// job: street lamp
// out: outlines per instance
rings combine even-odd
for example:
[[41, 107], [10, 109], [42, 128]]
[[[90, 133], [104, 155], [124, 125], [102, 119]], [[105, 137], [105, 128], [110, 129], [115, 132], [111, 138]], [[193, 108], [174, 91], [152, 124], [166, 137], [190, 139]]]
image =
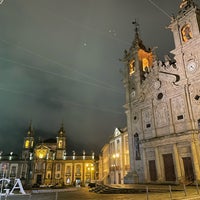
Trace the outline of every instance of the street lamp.
[[90, 182], [93, 180], [91, 179], [95, 176], [93, 176], [94, 172], [95, 169], [93, 164], [87, 164], [86, 167], [87, 167], [87, 171], [89, 175], [89, 178]]
[[112, 154], [114, 155], [112, 156], [114, 161], [114, 184], [116, 184], [116, 171], [117, 167], [116, 169], [117, 165], [117, 159], [119, 158], [119, 154], [117, 152], [116, 154]]

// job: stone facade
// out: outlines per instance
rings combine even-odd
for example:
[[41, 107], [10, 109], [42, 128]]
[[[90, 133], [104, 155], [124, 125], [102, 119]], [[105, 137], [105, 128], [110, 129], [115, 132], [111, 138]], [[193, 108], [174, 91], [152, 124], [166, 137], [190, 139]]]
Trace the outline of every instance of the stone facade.
[[169, 27], [173, 33], [175, 45], [175, 49], [170, 52], [174, 55], [174, 59], [166, 55], [164, 61], [157, 60], [153, 49], [146, 49], [140, 38], [138, 29], [139, 25], [135, 21], [135, 38], [129, 50], [125, 50], [122, 62], [124, 62], [124, 84], [126, 92], [126, 104], [124, 105], [127, 118], [127, 125], [128, 129], [131, 170], [124, 179], [129, 183], [141, 183], [145, 182], [162, 183], [184, 183], [200, 181], [199, 131], [200, 127], [200, 44], [200, 11], [197, 5], [191, 0], [184, 0], [181, 4], [177, 16], [173, 18]]
[[116, 128], [113, 135], [110, 137], [108, 143], [104, 145], [104, 146], [101, 151], [101, 154], [99, 160], [99, 181], [103, 182], [105, 184], [123, 184], [124, 182], [124, 176], [126, 175], [130, 168], [129, 150], [128, 145], [128, 136], [127, 129], [120, 129]]

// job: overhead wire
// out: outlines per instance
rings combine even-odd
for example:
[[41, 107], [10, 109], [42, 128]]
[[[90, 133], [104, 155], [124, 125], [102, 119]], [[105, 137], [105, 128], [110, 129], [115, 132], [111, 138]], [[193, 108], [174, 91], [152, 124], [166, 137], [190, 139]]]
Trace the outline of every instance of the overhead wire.
[[[113, 87], [113, 86], [88, 75], [88, 74], [78, 71], [73, 68], [52, 59], [37, 53], [20, 45], [15, 45], [16, 47], [20, 48], [25, 51], [32, 54], [44, 59], [57, 65], [61, 67], [66, 68], [76, 73], [93, 81], [97, 82], [97, 84], [93, 84], [94, 86], [99, 84], [99, 85], [101, 84], [103, 88], [109, 89], [115, 92], [122, 94], [123, 93], [119, 91], [119, 88]], [[126, 44], [130, 44], [129, 43], [116, 37], [116, 35], [114, 36], [111, 35], [106, 33], [107, 32], [103, 32], [97, 31], [97, 30], [85, 25], [83, 26], [82, 24], [74, 22], [73, 20], [67, 18], [63, 18], [63, 20], [68, 22], [72, 24], [81, 28], [82, 29], [86, 29], [90, 31], [97, 32], [100, 34], [105, 35], [108, 37], [110, 37], [115, 40], [122, 42]], [[14, 45], [7, 41], [2, 39], [0, 39], [0, 41], [1, 41], [8, 44], [9, 45]], [[58, 16], [53, 12], [51, 12], [51, 15]]]
[[[39, 57], [45, 59], [49, 62], [56, 64], [58, 66], [62, 67], [66, 69], [66, 68], [77, 74], [81, 75], [81, 76], [89, 79], [89, 81], [84, 81], [76, 79], [71, 78], [67, 77], [70, 79], [75, 81], [79, 81], [85, 83], [95, 86], [105, 88], [108, 90], [109, 89], [114, 92], [122, 94], [123, 93], [119, 91], [119, 88], [113, 87], [113, 86], [88, 75], [88, 74], [78, 71], [73, 68], [68, 66], [68, 65], [63, 64], [57, 61], [42, 55], [35, 52], [20, 45], [14, 45], [16, 47], [21, 49], [28, 53]], [[75, 23], [75, 22], [69, 19], [65, 18], [62, 18], [66, 21], [77, 26], [78, 26], [83, 29], [87, 29], [91, 31], [96, 31], [96, 30], [91, 28], [87, 26], [83, 26], [82, 24]], [[2, 39], [0, 39], [0, 41], [1, 41], [9, 45], [13, 45], [7, 41]], [[101, 32], [101, 34], [107, 35], [107, 36], [109, 35], [104, 32]], [[51, 15], [58, 16], [53, 13], [55, 12], [51, 12]], [[116, 37], [112, 37], [112, 39], [116, 39]], [[118, 41], [125, 42], [121, 40], [120, 40]], [[54, 74], [52, 73], [51, 73], [52, 75]], [[39, 70], [38, 68], [37, 70]], [[90, 82], [91, 80], [91, 84]], [[127, 43], [128, 45], [128, 42]]]
[[[109, 84], [106, 84], [106, 83], [93, 78], [90, 78], [92, 77], [88, 75], [79, 71], [75, 70], [68, 66], [67, 65], [67, 69], [71, 70], [71, 71], [89, 79], [92, 81], [88, 81], [77, 79], [72, 78], [68, 76], [60, 75], [61, 77], [70, 79], [76, 81], [84, 83], [98, 87], [101, 87], [108, 90], [112, 90], [114, 92], [123, 94], [120, 92], [118, 88], [113, 87]], [[47, 57], [40, 54], [36, 53], [31, 50], [24, 47], [20, 45], [14, 45], [5, 40], [1, 39], [0, 40], [0, 41], [5, 43], [5, 44], [14, 46], [21, 49], [26, 52], [28, 53], [44, 59], [45, 59], [51, 63], [56, 64], [56, 65], [61, 67], [65, 69], [66, 69], [66, 65], [63, 64], [57, 61], [51, 59]], [[58, 73], [50, 72], [43, 70], [39, 68], [37, 68], [37, 70], [40, 71], [42, 71], [49, 74], [59, 76], [59, 74]], [[36, 69], [36, 68], [32, 67], [28, 67], [31, 69]], [[8, 61], [10, 59], [3, 58]], [[3, 59], [2, 56], [1, 59]], [[96, 80], [96, 84], [95, 82]]]
[[[77, 106], [85, 108], [89, 108], [101, 111], [108, 112], [116, 114], [122, 114], [122, 113], [115, 110], [113, 110], [103, 107], [97, 107], [95, 106], [82, 104], [70, 101], [64, 100], [58, 100], [58, 97], [51, 97], [50, 96], [51, 100], [56, 101], [61, 103], [63, 102], [73, 106]], [[62, 78], [66, 78], [64, 77], [66, 76], [58, 74], [53, 72], [51, 72], [38, 68], [28, 65], [16, 62], [16, 61], [11, 60], [0, 57], [0, 61], [1, 60], [9, 62], [12, 62], [14, 64], [20, 64], [29, 69], [33, 69], [42, 72], [47, 73], [51, 75], [58, 76]], [[0, 87], [0, 90], [15, 94], [18, 94], [32, 97], [37, 98], [39, 98], [39, 96], [32, 93], [28, 93], [23, 91], [9, 89], [4, 87]], [[76, 81], [80, 81], [80, 82], [82, 81], [78, 80]], [[86, 84], [90, 84], [92, 83], [88, 83]], [[106, 89], [105, 87], [104, 89]]]
[[[88, 81], [84, 80], [82, 80], [70, 77], [66, 75], [61, 74], [50, 71], [45, 70], [38, 67], [33, 66], [24, 64], [25, 63], [20, 63], [14, 60], [2, 57], [0, 57], [0, 59], [6, 61], [6, 62], [10, 62], [14, 64], [20, 65], [27, 68], [49, 74], [49, 75], [58, 76], [62, 78], [68, 79], [86, 84], [92, 85], [93, 86], [102, 88], [118, 93], [122, 94], [123, 93], [119, 91], [119, 89], [112, 86], [111, 85], [96, 79], [84, 73], [82, 73], [79, 71], [75, 70], [72, 68], [53, 59], [47, 57], [43, 55], [37, 53], [20, 45], [14, 45], [7, 41], [2, 39], [0, 39], [0, 41], [6, 43], [7, 45], [11, 45], [21, 49], [27, 53], [31, 54], [38, 57], [42, 58], [48, 61], [48, 62], [56, 64], [56, 65], [66, 69], [66, 68], [77, 74], [78, 74], [88, 79]], [[0, 90], [5, 90], [3, 91], [11, 92], [16, 94], [20, 94], [36, 97], [35, 95], [31, 93], [27, 93], [20, 91], [13, 91], [15, 90], [8, 89], [1, 87]], [[99, 110], [112, 112], [118, 114], [122, 114], [121, 112], [113, 111], [109, 109], [105, 108], [102, 108], [94, 106], [88, 106], [91, 108]], [[108, 36], [113, 38], [114, 39], [117, 40], [121, 42], [125, 42], [123, 41], [115, 38], [117, 37]], [[71, 102], [70, 104], [82, 106], [81, 104], [74, 103]], [[95, 30], [88, 28], [90, 27], [83, 27], [86, 28], [89, 30]], [[64, 102], [68, 102], [69, 104], [69, 100]], [[102, 32], [101, 34], [106, 34]]]
[[55, 72], [45, 70], [38, 67], [32, 65], [28, 65], [23, 63], [20, 63], [11, 59], [0, 57], [0, 60], [11, 63], [23, 66], [23, 67], [33, 70], [37, 70], [37, 71], [45, 73], [50, 75], [59, 77], [64, 79], [68, 79], [74, 81], [86, 84], [96, 87], [102, 88], [107, 90], [111, 90], [115, 92], [116, 93], [121, 94], [123, 94], [119, 92], [121, 91], [115, 90], [113, 88], [99, 84], [76, 78], [68, 76], [64, 74], [60, 74]]
[[[125, 113], [115, 110], [116, 109], [112, 109], [104, 107], [89, 105], [87, 105], [82, 103], [78, 103], [73, 101], [65, 100], [58, 99], [58, 97], [54, 98], [56, 97], [52, 97], [48, 99], [51, 101], [52, 101], [65, 104], [76, 107], [80, 107], [84, 109], [92, 109], [97, 110], [103, 112], [107, 112], [115, 114], [123, 115]], [[15, 90], [14, 90], [0, 86], [0, 90], [6, 92], [13, 94], [18, 95], [28, 96], [34, 98], [38, 98], [41, 97], [32, 93], [28, 93], [23, 91]]]
[[[124, 44], [128, 45], [131, 43], [127, 41], [126, 42], [123, 38], [123, 40], [117, 36], [117, 34], [115, 30], [109, 29], [105, 31], [101, 31], [97, 29], [93, 28], [92, 28], [89, 26], [84, 25], [80, 23], [78, 23], [74, 21], [71, 19], [64, 17], [62, 17], [63, 20], [71, 24], [73, 24], [73, 25], [82, 29], [94, 32], [97, 34], [105, 36], [108, 38], [112, 38], [111, 39]], [[57, 17], [59, 15], [57, 15], [53, 12], [51, 12], [51, 14]]]
[[151, 4], [164, 14], [166, 16], [171, 19], [171, 16], [164, 10], [158, 5], [154, 2], [152, 0], [148, 0]]

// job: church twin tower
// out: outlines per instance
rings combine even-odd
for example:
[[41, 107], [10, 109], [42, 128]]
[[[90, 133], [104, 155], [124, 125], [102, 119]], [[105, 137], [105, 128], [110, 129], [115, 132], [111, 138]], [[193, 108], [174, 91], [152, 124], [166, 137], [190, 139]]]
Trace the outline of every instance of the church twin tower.
[[200, 10], [193, 0], [183, 0], [181, 4], [177, 16], [173, 17], [169, 26], [173, 34], [175, 47], [171, 52], [175, 57], [164, 56], [165, 60], [161, 61], [156, 58], [153, 49], [146, 49], [139, 35], [137, 22], [134, 22], [135, 26], [135, 38], [129, 50], [125, 50], [123, 59], [124, 67], [124, 77], [123, 81], [126, 92], [126, 104], [124, 105], [127, 118], [127, 124], [129, 139], [129, 145], [131, 170], [125, 178], [125, 183], [148, 182], [173, 182], [178, 183], [187, 182], [200, 181], [200, 143], [199, 139], [200, 121]]
[[34, 135], [34, 131], [31, 123], [30, 125], [26, 136], [24, 139], [22, 157], [22, 159], [30, 159], [30, 156], [33, 156], [33, 152], [37, 158], [38, 155], [39, 157], [42, 156], [47, 157], [47, 152], [49, 152], [44, 150], [47, 149], [48, 151], [48, 143], [52, 147], [52, 143], [55, 147], [52, 148], [54, 151], [54, 159], [63, 159], [63, 156], [66, 155], [66, 139], [65, 132], [63, 124], [61, 126], [58, 132], [56, 139], [49, 139], [42, 142], [43, 141], [39, 141], [38, 144], [35, 144]]

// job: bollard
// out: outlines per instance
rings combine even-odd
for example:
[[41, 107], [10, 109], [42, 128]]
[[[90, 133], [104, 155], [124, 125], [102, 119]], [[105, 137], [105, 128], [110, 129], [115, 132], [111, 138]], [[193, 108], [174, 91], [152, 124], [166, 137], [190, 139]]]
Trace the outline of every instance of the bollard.
[[172, 200], [172, 194], [171, 185], [169, 185], [170, 198], [170, 200]]
[[148, 186], [146, 186], [146, 200], [149, 200], [149, 195]]
[[185, 196], [187, 196], [186, 189], [185, 183], [184, 185], [183, 183], [184, 191]]
[[58, 198], [58, 192], [56, 192], [55, 200], [59, 199]]
[[197, 193], [199, 196], [199, 188], [197, 180], [196, 182], [196, 187]]

